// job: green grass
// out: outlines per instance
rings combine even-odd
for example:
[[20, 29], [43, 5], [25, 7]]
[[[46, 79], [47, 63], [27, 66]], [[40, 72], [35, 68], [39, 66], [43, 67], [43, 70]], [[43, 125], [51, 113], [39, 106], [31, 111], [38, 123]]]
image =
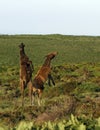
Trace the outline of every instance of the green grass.
[[[32, 124], [32, 128], [37, 129], [41, 127], [45, 128], [47, 130], [49, 126], [52, 127], [56, 127], [57, 130], [60, 124], [64, 128], [67, 124], [68, 129], [75, 129], [83, 127], [83, 130], [86, 126], [88, 128], [96, 127], [96, 123], [93, 125], [89, 119], [93, 120], [100, 117], [100, 105], [97, 101], [100, 97], [100, 37], [78, 36], [51, 35], [17, 35], [11, 36], [5, 35], [1, 35], [0, 38], [0, 126], [6, 126], [11, 127], [16, 129], [20, 127], [20, 121], [25, 121], [24, 124], [29, 125], [25, 122], [34, 122], [38, 123], [42, 121], [47, 122], [45, 126], [40, 125], [36, 127]], [[30, 103], [28, 95], [28, 89], [25, 90], [25, 105], [24, 110], [21, 106], [21, 100], [19, 84], [19, 50], [18, 46], [22, 41], [25, 45], [25, 51], [28, 56], [32, 60], [35, 67], [35, 71], [33, 74], [33, 78], [37, 71], [44, 62], [44, 56], [48, 53], [54, 51], [58, 51], [58, 55], [52, 62], [52, 74], [56, 83], [56, 85], [52, 87], [48, 86], [47, 82], [44, 84], [45, 88], [42, 97], [42, 105], [39, 107], [36, 103], [35, 106], [30, 106]], [[72, 112], [76, 116], [72, 118], [79, 122], [78, 126], [73, 126], [72, 120], [67, 122], [66, 120], [64, 125], [61, 119], [69, 119]], [[47, 123], [49, 120], [58, 122], [53, 124], [52, 122]], [[85, 71], [89, 74], [85, 77]], [[92, 104], [94, 104], [95, 110], [94, 109]], [[83, 124], [88, 122], [90, 124]], [[72, 124], [68, 125], [68, 123], [69, 122]]]
[[25, 121], [21, 121], [18, 125], [13, 127], [14, 128], [3, 126], [4, 125], [0, 125], [0, 130], [99, 130], [100, 128], [100, 118], [94, 119], [96, 120], [92, 119], [79, 119], [73, 115], [71, 115], [69, 119], [70, 120], [66, 120], [64, 119], [60, 121], [50, 122], [51, 121], [47, 122], [46, 122], [42, 124], [37, 124], [31, 121], [32, 122]]
[[26, 53], [30, 58], [33, 62], [34, 65], [40, 65], [43, 63], [44, 57], [47, 53], [54, 51], [58, 51], [59, 54], [53, 62], [53, 64], [59, 65], [68, 63], [72, 63], [89, 62], [100, 62], [100, 37], [93, 37], [77, 36], [73, 36], [55, 35], [22, 35], [6, 36], [2, 36], [1, 34], [0, 39], [0, 64], [5, 65], [10, 65], [19, 66], [19, 50], [18, 46], [22, 41], [26, 46], [25, 50], [26, 52]]

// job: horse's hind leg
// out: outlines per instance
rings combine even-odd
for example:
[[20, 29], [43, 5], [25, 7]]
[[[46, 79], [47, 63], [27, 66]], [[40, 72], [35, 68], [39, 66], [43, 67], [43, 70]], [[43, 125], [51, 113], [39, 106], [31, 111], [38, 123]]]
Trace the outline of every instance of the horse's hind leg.
[[39, 89], [38, 92], [38, 100], [37, 98], [38, 102], [38, 105], [41, 106], [41, 102], [42, 90]]
[[36, 93], [32, 91], [32, 95], [31, 96], [32, 100], [31, 101], [31, 105], [33, 105], [34, 107], [36, 100], [35, 102], [36, 98]]
[[41, 103], [39, 95], [38, 94], [37, 101], [39, 106], [41, 106]]
[[21, 94], [22, 100], [22, 106], [24, 106], [24, 84], [25, 86], [24, 81], [20, 81]]
[[32, 106], [33, 104], [33, 90], [32, 81], [31, 81], [28, 83], [29, 91], [30, 103]]

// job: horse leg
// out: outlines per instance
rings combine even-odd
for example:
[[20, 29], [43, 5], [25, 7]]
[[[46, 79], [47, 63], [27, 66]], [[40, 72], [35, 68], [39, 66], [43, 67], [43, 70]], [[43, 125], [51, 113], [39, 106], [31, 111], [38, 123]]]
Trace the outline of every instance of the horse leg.
[[51, 80], [53, 85], [55, 86], [55, 83], [53, 78], [50, 73], [49, 75], [48, 73], [48, 85], [51, 86], [50, 80]]
[[42, 90], [39, 89], [38, 92], [38, 105], [41, 106], [41, 102]]
[[51, 80], [53, 85], [55, 86], [55, 83], [53, 77], [51, 75]]
[[24, 106], [24, 85], [23, 81], [20, 81], [21, 92], [22, 102], [22, 106]]
[[33, 101], [32, 97], [33, 91], [32, 86], [32, 82], [31, 80], [28, 84], [29, 91], [30, 103], [32, 106], [32, 99]]
[[41, 106], [41, 103], [39, 95], [38, 96], [38, 100], [37, 98], [38, 106]]
[[48, 75], [48, 85], [51, 86], [50, 77], [50, 75]]
[[35, 105], [35, 96], [36, 96], [35, 92], [33, 93], [32, 94], [32, 104]]
[[32, 86], [31, 91], [31, 100], [32, 98], [31, 102], [32, 100], [32, 105], [35, 105], [35, 99], [37, 90]]

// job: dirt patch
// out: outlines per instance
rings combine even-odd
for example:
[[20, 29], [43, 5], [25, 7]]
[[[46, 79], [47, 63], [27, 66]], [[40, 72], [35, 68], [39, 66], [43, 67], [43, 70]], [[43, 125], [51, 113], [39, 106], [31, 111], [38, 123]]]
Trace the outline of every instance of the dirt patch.
[[39, 115], [38, 116], [35, 121], [38, 123], [42, 123], [48, 121], [53, 121], [61, 118], [70, 114], [74, 112], [76, 107], [76, 102], [75, 98], [74, 98], [71, 96], [66, 95], [66, 96], [59, 98], [59, 101], [56, 101], [52, 103], [53, 104], [49, 106], [48, 104], [48, 106], [46, 110], [46, 111]]

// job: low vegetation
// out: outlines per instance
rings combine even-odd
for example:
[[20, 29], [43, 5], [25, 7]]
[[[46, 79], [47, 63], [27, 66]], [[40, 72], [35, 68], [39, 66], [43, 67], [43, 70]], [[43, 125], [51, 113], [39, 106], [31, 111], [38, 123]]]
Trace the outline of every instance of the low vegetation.
[[[23, 36], [0, 36], [0, 79], [0, 130], [99, 130], [100, 128], [100, 60], [100, 37], [89, 37], [71, 36], [53, 35], [41, 36], [35, 35], [31, 36], [27, 36], [21, 35]], [[49, 87], [46, 81], [45, 86], [41, 102], [43, 104], [40, 106], [37, 105], [37, 98], [35, 101], [35, 105], [30, 107], [30, 103], [28, 93], [28, 89], [25, 90], [25, 104], [24, 109], [21, 105], [21, 97], [19, 83], [19, 51], [18, 46], [20, 42], [24, 42], [26, 45], [26, 51], [28, 55], [32, 60], [35, 67], [35, 72], [33, 73], [33, 77], [42, 64], [45, 56], [48, 52], [54, 51], [58, 51], [58, 55], [52, 63], [52, 74], [57, 85]]]

